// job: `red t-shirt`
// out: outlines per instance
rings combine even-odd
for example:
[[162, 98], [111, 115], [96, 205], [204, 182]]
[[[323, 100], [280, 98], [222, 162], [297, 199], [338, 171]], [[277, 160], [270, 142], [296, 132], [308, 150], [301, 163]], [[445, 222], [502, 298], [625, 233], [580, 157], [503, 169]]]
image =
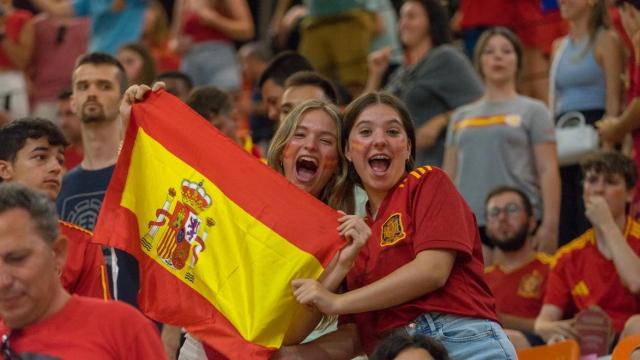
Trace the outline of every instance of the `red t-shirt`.
[[494, 299], [483, 277], [483, 264], [480, 240], [475, 217], [446, 174], [440, 169], [425, 166], [412, 171], [389, 192], [381, 204], [375, 222], [367, 217], [372, 233], [368, 242], [359, 253], [352, 269], [347, 276], [347, 289], [356, 289], [373, 283], [413, 260], [419, 252], [432, 249], [456, 250], [457, 256], [446, 285], [439, 289], [406, 303], [382, 310], [350, 315], [357, 325], [362, 344], [367, 352], [371, 352], [384, 332], [408, 324], [423, 313], [438, 312], [477, 318], [496, 320]]
[[[117, 301], [104, 301], [73, 295], [60, 311], [34, 325], [21, 330], [12, 330], [9, 340], [11, 350], [24, 356], [28, 353], [51, 356], [66, 360], [83, 359], [104, 360], [127, 359], [166, 359], [164, 349], [155, 326], [138, 311], [128, 304]], [[10, 332], [3, 322], [0, 325], [0, 334], [4, 335]]]
[[213, 26], [208, 25], [201, 20], [197, 13], [190, 11], [184, 15], [184, 33], [190, 36], [192, 41], [196, 43], [208, 41], [230, 41], [230, 38]]
[[70, 170], [81, 163], [83, 159], [83, 151], [82, 146], [78, 147], [74, 145], [69, 145], [64, 152], [64, 165], [67, 170]]
[[[554, 259], [548, 277], [544, 303], [554, 305], [562, 309], [566, 317], [572, 317], [579, 311], [594, 305], [598, 306], [612, 318], [614, 328], [617, 333], [621, 332], [627, 319], [631, 316], [640, 312], [640, 297], [631, 293], [622, 282], [612, 260], [608, 260], [598, 251], [594, 230], [590, 229], [581, 236], [559, 249]], [[636, 254], [640, 255], [640, 223], [628, 218], [625, 232], [625, 237], [630, 246]]]
[[527, 318], [536, 318], [539, 313], [542, 303], [547, 276], [552, 258], [544, 253], [537, 253], [530, 261], [516, 269], [508, 271], [498, 264], [485, 268], [485, 279], [495, 297], [497, 312]]
[[103, 252], [100, 245], [91, 243], [92, 233], [78, 226], [63, 221], [59, 221], [59, 225], [60, 233], [68, 239], [67, 256], [61, 277], [61, 281], [65, 289], [72, 294], [103, 299], [110, 299]]
[[[11, 14], [6, 17], [5, 22], [5, 30], [7, 39], [14, 43], [18, 43], [21, 31], [23, 27], [32, 17], [31, 12], [24, 10], [14, 10]], [[0, 47], [0, 69], [17, 69], [16, 67], [7, 56], [4, 51], [2, 47]]]
[[485, 27], [504, 26], [508, 27], [514, 24], [516, 9], [515, 4], [518, 2], [511, 0], [461, 0], [459, 8], [463, 15], [461, 22], [462, 29], [466, 29], [476, 27]]

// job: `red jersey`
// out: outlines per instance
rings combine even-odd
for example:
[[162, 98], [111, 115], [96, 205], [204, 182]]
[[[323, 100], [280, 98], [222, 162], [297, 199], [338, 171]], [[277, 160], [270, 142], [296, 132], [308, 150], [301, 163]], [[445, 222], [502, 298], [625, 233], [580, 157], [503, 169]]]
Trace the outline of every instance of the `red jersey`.
[[463, 29], [478, 27], [485, 27], [504, 26], [509, 27], [513, 25], [516, 12], [515, 2], [512, 0], [461, 0], [459, 6], [462, 16], [461, 25]]
[[64, 163], [65, 169], [70, 170], [81, 163], [83, 159], [83, 150], [81, 146], [79, 147], [75, 145], [69, 145], [64, 152]]
[[413, 260], [419, 252], [434, 249], [455, 250], [457, 255], [446, 285], [439, 289], [403, 304], [382, 310], [351, 315], [357, 326], [363, 346], [370, 353], [386, 331], [406, 325], [423, 313], [438, 312], [463, 316], [496, 320], [495, 306], [492, 294], [483, 277], [483, 264], [480, 239], [474, 215], [445, 173], [440, 169], [424, 166], [413, 171], [388, 192], [380, 207], [376, 219], [366, 218], [372, 233], [370, 239], [360, 252], [347, 278], [347, 289], [356, 289], [373, 283]]
[[[7, 39], [15, 44], [19, 42], [20, 34], [24, 25], [32, 18], [31, 12], [24, 10], [15, 10], [5, 18], [5, 24], [4, 26]], [[17, 69], [6, 54], [2, 47], [0, 47], [0, 69]]]
[[498, 264], [485, 268], [485, 279], [495, 297], [497, 312], [525, 318], [536, 318], [541, 308], [543, 299], [547, 276], [552, 258], [544, 253], [536, 253], [532, 259], [518, 268], [511, 271], [507, 271]]
[[[9, 340], [11, 351], [25, 356], [26, 353], [42, 355], [68, 360], [81, 359], [105, 360], [122, 359], [166, 359], [164, 349], [155, 326], [138, 311], [128, 304], [117, 301], [104, 301], [73, 295], [61, 310], [36, 324], [30, 325], [23, 329], [12, 331]], [[0, 323], [0, 334], [4, 335], [10, 332], [4, 323]]]
[[61, 281], [64, 288], [72, 294], [103, 299], [110, 299], [104, 259], [101, 246], [97, 244], [91, 243], [92, 233], [78, 226], [63, 221], [59, 221], [59, 227], [60, 233], [68, 239], [67, 256], [61, 276]]
[[[579, 311], [587, 308], [592, 305], [597, 305], [611, 317], [614, 329], [617, 333], [621, 332], [627, 319], [631, 316], [640, 312], [640, 297], [631, 293], [621, 280], [612, 261], [605, 258], [598, 250], [594, 230], [590, 229], [581, 236], [559, 249], [554, 258], [548, 278], [544, 304], [549, 304], [557, 306], [564, 311], [565, 317], [572, 317]], [[630, 246], [636, 254], [640, 255], [640, 224], [628, 217], [624, 235]]]

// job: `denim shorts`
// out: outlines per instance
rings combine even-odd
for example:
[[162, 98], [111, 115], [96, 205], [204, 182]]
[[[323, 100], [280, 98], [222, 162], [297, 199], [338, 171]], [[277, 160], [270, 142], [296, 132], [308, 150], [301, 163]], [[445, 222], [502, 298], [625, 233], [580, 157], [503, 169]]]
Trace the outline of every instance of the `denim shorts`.
[[405, 331], [409, 334], [423, 334], [440, 341], [447, 350], [452, 360], [472, 360], [517, 359], [516, 351], [499, 324], [491, 320], [474, 318], [433, 312], [420, 315], [410, 324], [404, 327]]

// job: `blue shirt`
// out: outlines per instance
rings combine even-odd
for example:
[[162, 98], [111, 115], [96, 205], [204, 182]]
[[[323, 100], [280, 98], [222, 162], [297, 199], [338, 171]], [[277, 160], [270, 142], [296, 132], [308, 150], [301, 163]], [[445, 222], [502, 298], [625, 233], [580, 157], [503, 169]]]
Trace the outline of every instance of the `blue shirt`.
[[91, 20], [91, 29], [90, 52], [98, 51], [109, 53], [115, 55], [119, 47], [130, 42], [137, 42], [140, 40], [143, 28], [145, 4], [145, 0], [126, 0], [124, 8], [119, 11], [113, 11], [112, 6], [113, 0], [73, 0], [72, 4], [75, 15], [89, 17]]

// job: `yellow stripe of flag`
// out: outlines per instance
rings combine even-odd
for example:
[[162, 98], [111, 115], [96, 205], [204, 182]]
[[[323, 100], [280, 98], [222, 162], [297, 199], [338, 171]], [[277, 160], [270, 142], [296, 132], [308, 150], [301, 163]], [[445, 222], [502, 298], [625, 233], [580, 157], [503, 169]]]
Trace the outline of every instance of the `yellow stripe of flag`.
[[[181, 198], [180, 184], [185, 179], [195, 183], [203, 182], [203, 188], [212, 200], [212, 205], [198, 214], [200, 219], [212, 218], [216, 223], [208, 229], [204, 250], [199, 255], [197, 263], [193, 269], [189, 265], [191, 260], [180, 270], [174, 268], [159, 257], [155, 248], [167, 229], [166, 224], [157, 231], [154, 238], [154, 247], [149, 251], [143, 248], [146, 254], [204, 297], [233, 324], [243, 338], [251, 342], [269, 347], [279, 347], [290, 319], [298, 305], [293, 298], [289, 282], [294, 278], [317, 278], [324, 269], [315, 257], [296, 247], [249, 214], [227, 197], [212, 183], [201, 174], [168, 151], [140, 128], [133, 148], [131, 162], [121, 204], [137, 215], [140, 234], [149, 232], [148, 222], [156, 220], [156, 209], [162, 208], [167, 198], [168, 188], [174, 188], [177, 193], [169, 211], [170, 212]], [[136, 193], [158, 194], [157, 198], [141, 199]], [[282, 309], [282, 315], [274, 314], [272, 309]], [[188, 273], [192, 273], [194, 281], [186, 280]]]

